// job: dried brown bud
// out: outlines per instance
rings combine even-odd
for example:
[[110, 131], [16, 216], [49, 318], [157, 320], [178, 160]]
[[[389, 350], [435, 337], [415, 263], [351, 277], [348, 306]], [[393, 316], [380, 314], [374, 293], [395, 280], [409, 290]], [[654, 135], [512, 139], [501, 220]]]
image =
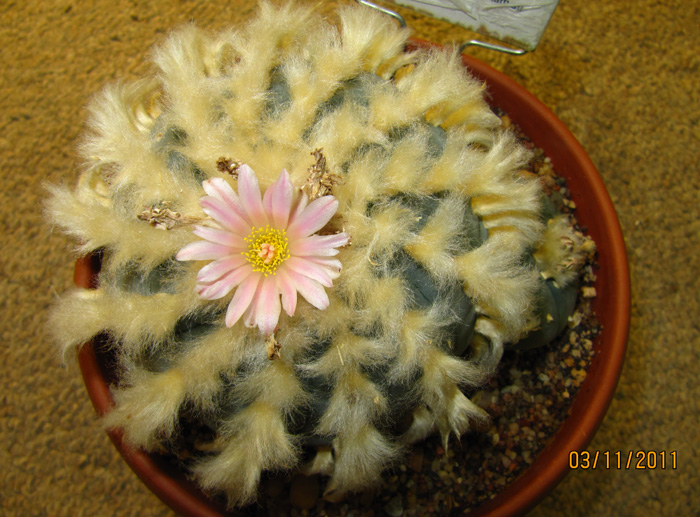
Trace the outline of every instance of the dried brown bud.
[[279, 359], [280, 357], [281, 344], [277, 340], [274, 333], [267, 337], [265, 341], [266, 345], [266, 349], [269, 360]]
[[310, 201], [315, 199], [332, 193], [333, 186], [337, 184], [342, 184], [342, 177], [332, 173], [328, 170], [326, 158], [323, 154], [322, 149], [316, 149], [311, 153], [314, 157], [316, 161], [308, 170], [307, 180], [302, 189], [307, 195]]
[[234, 160], [230, 158], [221, 157], [216, 162], [217, 166], [217, 170], [223, 173], [229, 174], [235, 178], [237, 178], [238, 173], [238, 169], [242, 164], [242, 162]]
[[138, 219], [146, 222], [158, 229], [169, 230], [176, 227], [191, 224], [200, 221], [199, 218], [184, 216], [180, 213], [170, 209], [171, 202], [167, 201], [163, 201], [148, 207], [144, 207], [143, 211], [137, 215]]

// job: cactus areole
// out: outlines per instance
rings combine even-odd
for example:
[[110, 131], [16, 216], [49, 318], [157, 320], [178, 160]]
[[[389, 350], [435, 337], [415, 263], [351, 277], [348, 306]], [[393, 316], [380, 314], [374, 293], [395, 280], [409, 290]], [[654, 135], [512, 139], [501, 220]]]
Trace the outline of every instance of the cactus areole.
[[[166, 502], [189, 514], [208, 500], [189, 488], [174, 492], [149, 474], [162, 469], [148, 452], [168, 448], [183, 432], [183, 420], [203, 430], [208, 444], [187, 468], [200, 488], [224, 494], [229, 509], [255, 501], [262, 473], [286, 468], [324, 475], [327, 499], [371, 487], [410, 444], [438, 432], [446, 444], [489, 416], [465, 395], [465, 388], [477, 387], [496, 369], [505, 347], [546, 345], [566, 323], [575, 299], [580, 266], [593, 243], [574, 229], [566, 215], [553, 212], [538, 179], [522, 172], [530, 155], [484, 101], [482, 83], [468, 74], [456, 52], [420, 46], [407, 49], [408, 32], [373, 10], [356, 5], [339, 10], [337, 27], [303, 6], [275, 7], [262, 3], [254, 20], [238, 30], [210, 35], [190, 25], [172, 34], [153, 52], [157, 73], [141, 81], [108, 86], [90, 105], [90, 129], [82, 150], [87, 165], [75, 190], [55, 186], [47, 207], [53, 222], [78, 239], [88, 259], [81, 260], [75, 276], [79, 286], [54, 309], [53, 324], [65, 350], [90, 341], [109, 344], [112, 369], [89, 389], [112, 436], [134, 468]], [[81, 365], [95, 374], [94, 348], [82, 347]]]

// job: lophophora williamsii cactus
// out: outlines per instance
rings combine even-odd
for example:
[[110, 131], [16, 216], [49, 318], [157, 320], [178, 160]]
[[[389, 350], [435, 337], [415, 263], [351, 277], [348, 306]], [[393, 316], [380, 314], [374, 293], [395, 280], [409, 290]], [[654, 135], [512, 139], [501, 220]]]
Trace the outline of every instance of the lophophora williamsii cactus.
[[170, 446], [183, 431], [183, 422], [209, 430], [210, 442], [190, 465], [202, 487], [225, 492], [231, 506], [253, 501], [262, 471], [294, 468], [328, 475], [327, 498], [374, 484], [386, 466], [395, 461], [408, 445], [438, 430], [445, 442], [488, 416], [465, 396], [461, 388], [477, 386], [494, 370], [506, 345], [547, 343], [563, 326], [572, 309], [580, 266], [591, 247], [564, 216], [552, 212], [537, 178], [521, 172], [530, 156], [484, 102], [482, 85], [466, 73], [455, 50], [405, 50], [408, 34], [382, 15], [360, 6], [341, 8], [334, 26], [304, 6], [262, 4], [255, 18], [244, 28], [212, 35], [189, 25], [175, 32], [154, 52], [155, 73], [142, 81], [109, 86], [90, 103], [90, 130], [81, 148], [86, 164], [75, 191], [55, 186], [47, 207], [52, 221], [80, 241], [79, 253], [100, 252], [102, 263], [97, 289], [67, 293], [53, 312], [53, 328], [66, 351], [100, 334], [115, 351], [118, 367], [114, 409], [105, 417], [106, 427], [121, 428], [128, 443], [151, 451]]

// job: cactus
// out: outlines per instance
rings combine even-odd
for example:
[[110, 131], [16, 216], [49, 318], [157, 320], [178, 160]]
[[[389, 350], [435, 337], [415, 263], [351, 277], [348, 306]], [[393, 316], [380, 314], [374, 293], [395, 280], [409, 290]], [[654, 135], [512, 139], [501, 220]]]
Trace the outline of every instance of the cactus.
[[[340, 8], [335, 26], [304, 6], [262, 4], [255, 18], [242, 29], [210, 35], [190, 25], [175, 32], [154, 51], [156, 73], [141, 81], [109, 86], [90, 103], [89, 132], [80, 148], [86, 164], [76, 189], [54, 186], [47, 206], [50, 219], [80, 241], [79, 253], [102, 251], [102, 265], [97, 290], [68, 292], [53, 311], [53, 328], [65, 352], [99, 335], [107, 336], [117, 358], [119, 381], [113, 390], [116, 406], [104, 419], [107, 428], [120, 427], [127, 443], [152, 451], [176, 441], [183, 415], [209, 431], [211, 442], [190, 467], [202, 487], [225, 492], [231, 506], [253, 501], [262, 471], [295, 468], [328, 475], [327, 498], [366, 488], [414, 442], [438, 430], [446, 442], [487, 417], [460, 389], [479, 385], [496, 367], [505, 346], [533, 346], [550, 341], [562, 328], [574, 304], [579, 267], [592, 246], [550, 204], [537, 178], [521, 173], [530, 155], [485, 103], [482, 85], [466, 73], [455, 50], [405, 50], [408, 33], [374, 11], [358, 6]], [[220, 245], [201, 244], [223, 238], [224, 217], [213, 208], [231, 200], [230, 210], [260, 202], [259, 184], [272, 228], [249, 236], [263, 235], [254, 254], [235, 263], [257, 262], [261, 285], [269, 278], [287, 278], [297, 246], [290, 237], [288, 255], [275, 255], [288, 236], [270, 213], [283, 196], [291, 219], [315, 203], [328, 208], [316, 231], [328, 244], [294, 286], [271, 287], [240, 307], [244, 284], [233, 280], [212, 295], [212, 260], [228, 260]]]

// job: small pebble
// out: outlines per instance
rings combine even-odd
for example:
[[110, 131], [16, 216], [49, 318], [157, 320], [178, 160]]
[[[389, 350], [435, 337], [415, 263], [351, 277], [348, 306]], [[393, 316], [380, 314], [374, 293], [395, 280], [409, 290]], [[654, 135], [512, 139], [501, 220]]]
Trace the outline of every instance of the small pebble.
[[596, 297], [596, 291], [595, 287], [590, 286], [586, 286], [582, 288], [581, 293], [584, 298], [592, 298]]
[[283, 491], [285, 487], [285, 482], [283, 478], [279, 477], [269, 479], [265, 481], [264, 488], [265, 494], [269, 497], [276, 497], [280, 495]]
[[401, 517], [403, 514], [403, 506], [401, 496], [397, 495], [390, 500], [384, 507], [385, 512], [391, 517]]
[[290, 487], [290, 500], [292, 505], [303, 510], [309, 510], [315, 506], [319, 498], [319, 480], [317, 475], [311, 476], [297, 475], [292, 481]]
[[421, 472], [423, 464], [423, 460], [424, 456], [423, 448], [417, 448], [409, 455], [407, 463], [412, 470], [416, 472]]
[[369, 507], [374, 501], [378, 491], [369, 489], [365, 491], [360, 495], [360, 500], [363, 507]]

